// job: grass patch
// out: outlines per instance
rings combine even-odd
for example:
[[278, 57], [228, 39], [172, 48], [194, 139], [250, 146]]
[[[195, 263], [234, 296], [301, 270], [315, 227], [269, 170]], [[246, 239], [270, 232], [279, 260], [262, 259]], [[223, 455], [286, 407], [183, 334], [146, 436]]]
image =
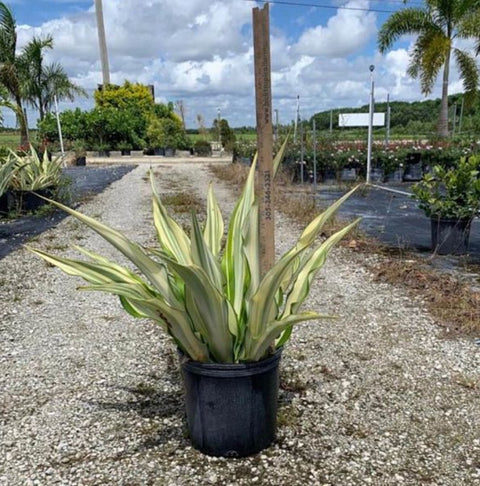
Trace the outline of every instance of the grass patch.
[[372, 266], [376, 280], [401, 285], [414, 295], [420, 294], [424, 299], [431, 314], [439, 324], [444, 326], [448, 334], [459, 334], [476, 335], [480, 329], [480, 292], [473, 291], [470, 286], [449, 275], [443, 274], [431, 268], [424, 262], [418, 259], [386, 258], [380, 263]]
[[185, 191], [181, 191], [173, 194], [166, 195], [162, 197], [162, 202], [167, 206], [172, 208], [172, 210], [178, 213], [189, 213], [193, 210], [197, 214], [205, 211], [205, 206], [203, 200], [196, 195], [190, 192]]
[[[366, 264], [374, 274], [375, 280], [401, 286], [412, 296], [421, 295], [424, 299], [430, 313], [437, 323], [445, 327], [447, 336], [461, 334], [470, 336], [477, 335], [480, 330], [480, 293], [454, 277], [437, 271], [416, 255], [401, 248], [389, 247], [372, 238], [366, 236], [356, 228], [340, 244], [356, 253], [368, 255], [376, 254], [380, 257], [376, 262]], [[280, 174], [276, 179], [275, 206], [281, 213], [304, 226], [309, 223], [321, 210], [316, 205], [309, 189], [290, 184], [288, 176]], [[220, 166], [211, 166], [210, 170], [216, 177], [231, 184], [238, 193], [246, 180], [249, 168], [240, 164], [229, 164]], [[345, 226], [346, 222], [333, 217], [323, 230], [323, 236], [328, 236]]]

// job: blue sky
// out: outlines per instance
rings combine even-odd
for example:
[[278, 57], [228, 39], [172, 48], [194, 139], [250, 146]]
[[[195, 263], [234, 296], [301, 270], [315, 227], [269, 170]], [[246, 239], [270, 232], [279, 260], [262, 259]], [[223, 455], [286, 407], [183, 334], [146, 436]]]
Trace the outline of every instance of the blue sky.
[[[155, 85], [157, 101], [183, 100], [186, 110], [187, 126], [194, 127], [199, 113], [209, 126], [219, 109], [233, 126], [255, 124], [251, 22], [253, 2], [240, 0], [103, 0], [112, 82], [121, 83], [126, 79]], [[271, 4], [272, 87], [274, 108], [279, 110], [281, 121], [288, 122], [295, 116], [296, 96], [300, 95], [301, 116], [307, 118], [317, 111], [346, 106], [358, 106], [368, 103], [370, 80], [368, 65], [375, 64], [376, 100], [383, 101], [389, 93], [392, 100], [422, 100], [417, 81], [407, 77], [408, 51], [412, 39], [403, 39], [382, 57], [376, 49], [376, 39], [379, 28], [390, 14], [375, 10], [395, 11], [404, 7], [402, 0], [278, 0], [304, 4], [294, 5]], [[18, 42], [20, 47], [34, 36], [52, 34], [55, 48], [47, 53], [47, 62], [57, 61], [63, 64], [73, 81], [92, 92], [101, 79], [93, 0], [13, 0], [9, 3], [15, 14], [18, 26]], [[90, 98], [61, 104], [61, 110], [77, 106], [88, 109], [94, 104]], [[451, 83], [451, 92], [462, 91], [454, 66]], [[29, 113], [30, 125], [34, 124], [36, 113]], [[409, 0], [409, 5], [420, 6], [420, 0]], [[319, 8], [307, 4], [314, 4], [341, 8]], [[432, 96], [439, 96], [438, 85]], [[12, 116], [5, 114], [7, 125]]]

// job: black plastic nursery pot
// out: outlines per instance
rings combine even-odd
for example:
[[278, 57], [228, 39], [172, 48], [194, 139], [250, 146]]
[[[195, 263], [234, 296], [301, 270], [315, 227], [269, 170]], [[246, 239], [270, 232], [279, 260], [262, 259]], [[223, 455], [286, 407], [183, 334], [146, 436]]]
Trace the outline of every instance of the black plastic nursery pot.
[[75, 160], [75, 165], [78, 166], [85, 166], [86, 164], [86, 156], [77, 156]]
[[401, 183], [403, 180], [404, 171], [403, 168], [400, 168], [396, 169], [392, 172], [387, 173], [385, 176], [385, 180], [386, 182], [395, 183]]
[[9, 200], [9, 196], [8, 192], [6, 192], [0, 196], [0, 215], [5, 214], [7, 214], [9, 211], [9, 206], [8, 202]]
[[436, 251], [438, 254], [445, 255], [449, 254], [458, 255], [465, 254], [468, 250], [471, 222], [471, 220], [443, 219], [432, 217], [431, 220], [431, 227], [432, 249]]
[[188, 431], [194, 447], [207, 455], [230, 457], [241, 457], [254, 454], [268, 447], [275, 438], [279, 381], [279, 366], [281, 355], [281, 349], [263, 361], [240, 364], [204, 363], [189, 361], [182, 363], [182, 371], [186, 395], [186, 408]]
[[36, 195], [38, 194], [45, 197], [51, 198], [54, 191], [54, 187], [49, 187], [47, 188], [41, 189], [34, 191], [11, 191], [10, 195], [9, 206], [10, 210], [14, 209], [23, 212], [34, 211], [38, 209], [48, 203], [44, 200]]
[[418, 162], [407, 162], [406, 165], [403, 176], [403, 181], [408, 182], [414, 182], [422, 180], [423, 175], [422, 162]]

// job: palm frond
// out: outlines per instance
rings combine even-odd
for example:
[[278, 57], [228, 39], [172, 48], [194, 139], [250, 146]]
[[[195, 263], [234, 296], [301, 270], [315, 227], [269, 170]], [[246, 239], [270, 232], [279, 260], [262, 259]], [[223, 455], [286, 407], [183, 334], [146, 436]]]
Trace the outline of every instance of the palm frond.
[[423, 32], [427, 29], [432, 30], [439, 28], [432, 21], [432, 19], [429, 15], [427, 10], [416, 8], [407, 8], [392, 14], [382, 26], [378, 35], [378, 46], [381, 53], [386, 52], [401, 36], [411, 34], [418, 34]]
[[4, 2], [0, 2], [0, 63], [14, 63], [15, 57], [17, 39], [16, 30], [16, 21], [12, 11]]
[[479, 72], [474, 57], [462, 50], [455, 48], [453, 52], [463, 83], [465, 95], [465, 101], [467, 106], [471, 106], [477, 96], [477, 91], [479, 83]]

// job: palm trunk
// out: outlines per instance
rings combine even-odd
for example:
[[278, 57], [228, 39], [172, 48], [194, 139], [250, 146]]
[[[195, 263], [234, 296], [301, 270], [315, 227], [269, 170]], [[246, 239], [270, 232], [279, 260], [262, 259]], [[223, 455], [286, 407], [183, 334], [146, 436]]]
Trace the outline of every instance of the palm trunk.
[[20, 131], [20, 147], [28, 147], [29, 141], [28, 134], [28, 130], [26, 118], [23, 109], [21, 98], [17, 97], [16, 96], [15, 100], [17, 107], [17, 121], [19, 125]]
[[445, 61], [444, 67], [442, 87], [442, 93], [440, 113], [437, 130], [438, 135], [445, 138], [449, 136], [448, 123], [448, 88], [449, 74], [450, 54], [450, 50]]
[[43, 100], [41, 96], [39, 96], [38, 99], [38, 105], [40, 121], [44, 121], [43, 120], [45, 116]]

